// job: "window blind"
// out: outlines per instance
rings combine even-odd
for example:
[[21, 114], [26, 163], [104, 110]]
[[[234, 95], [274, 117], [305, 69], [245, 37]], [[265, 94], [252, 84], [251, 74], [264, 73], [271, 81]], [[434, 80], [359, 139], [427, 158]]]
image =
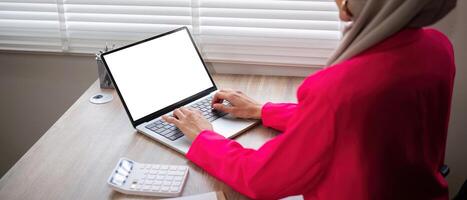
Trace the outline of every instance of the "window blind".
[[193, 34], [204, 57], [208, 62], [292, 66], [320, 66], [324, 64], [341, 38], [340, 23], [338, 17], [338, 12], [334, 0], [237, 0], [233, 1], [225, 0], [72, 0], [0, 0], [0, 49], [54, 51], [80, 53], [95, 53], [106, 45], [122, 46], [181, 26], [187, 26]]
[[59, 18], [57, 5], [55, 0], [23, 0], [19, 1], [9, 0], [2, 0], [0, 3], [0, 49], [13, 50], [55, 51], [61, 51], [62, 47]]
[[187, 26], [191, 29], [192, 18], [191, 15], [191, 0], [90, 0], [64, 0], [64, 10], [69, 47], [69, 51], [74, 52], [81, 52], [85, 53], [96, 52], [107, 44], [113, 44], [120, 46], [127, 44], [177, 28], [181, 26]]
[[318, 1], [314, 0], [304, 1], [239, 0], [231, 1], [207, 0], [199, 0], [199, 9], [200, 27], [199, 36], [205, 56], [210, 62], [223, 62], [270, 65], [303, 66], [309, 66], [324, 65], [335, 47], [341, 36], [337, 9], [334, 1]]

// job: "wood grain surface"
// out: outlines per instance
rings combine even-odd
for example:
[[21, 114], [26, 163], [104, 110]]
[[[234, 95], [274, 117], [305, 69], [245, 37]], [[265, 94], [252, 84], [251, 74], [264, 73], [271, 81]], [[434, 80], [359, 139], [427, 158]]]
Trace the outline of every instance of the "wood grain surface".
[[[114, 191], [106, 185], [106, 181], [111, 171], [120, 157], [126, 157], [144, 163], [180, 164], [190, 166], [190, 173], [182, 195], [189, 195], [215, 191], [223, 191], [228, 200], [247, 199], [247, 198], [211, 176], [192, 163], [186, 160], [184, 156], [145, 136], [136, 132], [132, 126], [116, 93], [112, 90], [106, 90], [113, 93], [115, 99], [108, 104], [98, 105], [89, 103], [88, 99], [96, 93], [102, 91], [96, 81], [61, 117], [27, 152], [0, 180], [0, 200], [6, 200], [45, 199], [43, 200], [66, 199], [151, 199], [147, 197], [122, 194]], [[215, 75], [214, 79], [220, 88], [229, 88], [239, 90], [261, 102], [296, 102], [295, 93], [303, 78], [236, 75]], [[257, 148], [270, 138], [274, 137], [277, 132], [259, 125], [234, 139], [246, 147]]]

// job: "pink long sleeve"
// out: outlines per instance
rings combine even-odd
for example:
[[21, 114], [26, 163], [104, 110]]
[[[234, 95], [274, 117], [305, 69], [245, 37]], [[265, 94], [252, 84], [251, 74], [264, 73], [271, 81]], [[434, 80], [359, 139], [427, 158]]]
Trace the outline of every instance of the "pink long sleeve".
[[438, 169], [443, 165], [455, 69], [452, 47], [448, 39], [438, 31], [421, 29], [408, 29], [398, 33], [360, 55], [316, 73], [305, 80], [297, 91], [298, 104], [266, 104], [262, 110], [263, 124], [276, 129], [283, 130], [283, 134], [276, 136], [257, 150], [244, 148], [238, 143], [211, 131], [203, 131], [196, 138], [187, 154], [187, 158], [236, 190], [254, 199], [277, 199], [291, 195], [303, 194], [305, 200], [339, 200], [343, 199], [378, 200], [410, 199], [448, 200], [448, 184]]
[[[244, 148], [238, 143], [211, 131], [204, 131], [196, 138], [186, 157], [201, 167], [211, 174], [229, 185], [238, 191], [254, 199], [276, 199], [291, 195], [299, 194], [305, 190], [312, 188], [319, 182], [332, 154], [333, 136], [333, 112], [322, 99], [309, 97], [297, 106], [297, 110], [291, 119], [286, 132], [269, 141], [258, 150]], [[266, 109], [265, 116], [269, 124], [276, 124], [279, 129], [284, 127], [284, 115], [268, 116], [270, 110]], [[310, 141], [305, 143], [302, 141]]]
[[297, 104], [293, 103], [271, 103], [269, 102], [264, 105], [262, 109], [262, 121], [264, 126], [273, 128], [277, 130], [284, 131], [286, 128], [290, 118], [293, 116], [297, 107]]

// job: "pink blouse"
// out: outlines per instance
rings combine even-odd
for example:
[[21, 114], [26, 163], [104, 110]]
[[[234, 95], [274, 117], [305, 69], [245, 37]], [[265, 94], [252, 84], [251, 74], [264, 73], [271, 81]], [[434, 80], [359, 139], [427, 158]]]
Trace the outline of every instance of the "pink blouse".
[[310, 76], [300, 86], [297, 93], [298, 104], [282, 104], [266, 103], [262, 109], [263, 125], [283, 132], [257, 150], [245, 148], [235, 141], [226, 138], [212, 131], [203, 131], [196, 138], [187, 154], [187, 158], [239, 192], [253, 199], [277, 199], [292, 195], [304, 194], [305, 199], [331, 199], [335, 200], [354, 199], [362, 200], [371, 199], [425, 199], [448, 199], [447, 183], [438, 170], [444, 161], [445, 149], [455, 68], [453, 49], [448, 39], [440, 32], [430, 29], [405, 29], [355, 57]]

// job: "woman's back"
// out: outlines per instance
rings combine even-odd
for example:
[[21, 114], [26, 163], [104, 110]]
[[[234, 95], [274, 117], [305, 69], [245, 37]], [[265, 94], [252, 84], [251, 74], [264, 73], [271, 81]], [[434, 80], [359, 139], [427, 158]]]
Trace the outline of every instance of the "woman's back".
[[322, 71], [306, 80], [299, 90], [298, 98], [305, 98], [310, 94], [327, 96], [331, 105], [335, 111], [334, 118], [335, 124], [334, 141], [332, 157], [322, 182], [307, 195], [307, 199], [431, 199], [447, 199], [447, 183], [438, 171], [443, 163], [455, 69], [452, 47], [448, 39], [436, 30], [406, 29], [352, 59]]
[[209, 130], [202, 131], [193, 142], [186, 157], [239, 192], [255, 199], [277, 199], [292, 195], [303, 194], [306, 199], [361, 199], [448, 199], [447, 184], [438, 170], [443, 163], [449, 113], [455, 68], [452, 48], [446, 37], [434, 30], [406, 29], [359, 55], [308, 77], [299, 88], [297, 94], [298, 104], [282, 103], [278, 104], [268, 103], [262, 107], [261, 114], [263, 125], [274, 128], [283, 132], [263, 145], [257, 150], [244, 148], [238, 143]]

